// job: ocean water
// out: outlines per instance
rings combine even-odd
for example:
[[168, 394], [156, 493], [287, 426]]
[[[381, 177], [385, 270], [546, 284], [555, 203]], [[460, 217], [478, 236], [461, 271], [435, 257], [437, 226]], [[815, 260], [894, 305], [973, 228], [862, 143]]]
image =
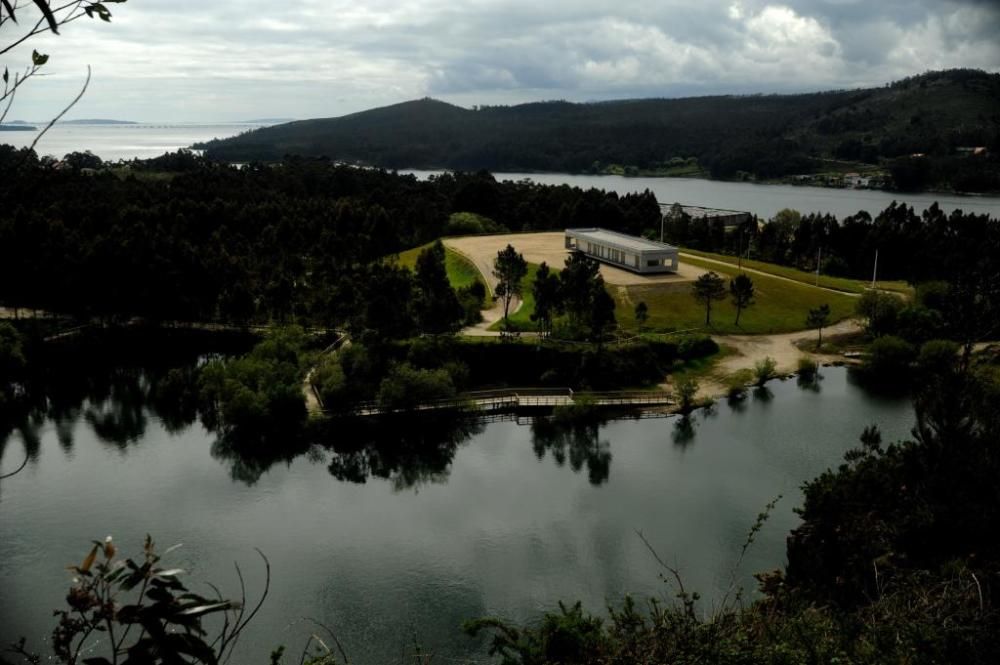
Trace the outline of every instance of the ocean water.
[[[197, 142], [229, 137], [263, 126], [258, 124], [130, 124], [116, 125], [94, 124], [58, 124], [44, 134], [35, 149], [39, 155], [52, 155], [60, 158], [69, 152], [89, 150], [106, 161], [138, 158], [143, 159], [156, 157], [165, 153], [188, 147]], [[19, 147], [30, 146], [40, 131], [11, 131], [0, 133], [0, 144], [9, 144]]]

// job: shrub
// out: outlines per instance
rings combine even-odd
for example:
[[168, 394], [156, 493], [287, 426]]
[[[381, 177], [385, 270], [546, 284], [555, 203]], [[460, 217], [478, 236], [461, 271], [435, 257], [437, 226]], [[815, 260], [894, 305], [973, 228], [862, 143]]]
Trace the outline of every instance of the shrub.
[[688, 413], [696, 406], [696, 396], [699, 389], [699, 384], [694, 378], [688, 377], [684, 377], [677, 381], [675, 385], [675, 394], [677, 395], [679, 410], [683, 413]]
[[873, 290], [867, 290], [860, 297], [856, 306], [856, 312], [865, 319], [867, 332], [873, 336], [879, 336], [896, 333], [897, 328], [897, 321], [900, 311], [905, 305], [899, 297], [891, 294]]
[[684, 336], [679, 343], [677, 349], [678, 356], [683, 360], [689, 360], [713, 355], [719, 351], [718, 345], [710, 336], [704, 335]]
[[798, 361], [798, 372], [800, 376], [808, 378], [814, 377], [818, 371], [818, 365], [816, 361], [810, 357], [806, 356], [801, 356]]
[[456, 392], [452, 377], [446, 369], [418, 369], [407, 363], [401, 363], [393, 366], [380, 384], [377, 399], [382, 408], [392, 410], [409, 409], [426, 403], [455, 397]]
[[899, 337], [888, 335], [876, 339], [871, 345], [862, 367], [864, 372], [871, 378], [881, 381], [886, 381], [904, 377], [910, 373], [911, 365], [916, 356], [916, 352], [913, 346]]
[[777, 363], [772, 357], [765, 357], [755, 363], [754, 370], [754, 377], [756, 386], [762, 386], [768, 381], [775, 378]]

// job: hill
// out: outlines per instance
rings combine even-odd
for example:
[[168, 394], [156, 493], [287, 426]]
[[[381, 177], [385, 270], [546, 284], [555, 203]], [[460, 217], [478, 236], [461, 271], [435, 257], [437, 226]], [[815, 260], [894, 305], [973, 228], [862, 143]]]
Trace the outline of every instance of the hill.
[[[974, 70], [953, 70], [926, 74], [877, 88], [790, 95], [721, 96], [674, 99], [639, 99], [592, 103], [546, 102], [467, 109], [427, 98], [334, 118], [305, 120], [255, 130], [236, 137], [199, 144], [211, 158], [233, 161], [276, 160], [288, 155], [317, 156], [390, 168], [444, 168], [457, 170], [603, 172], [612, 164], [627, 167], [625, 172], [664, 171], [696, 159], [702, 170], [717, 178], [751, 177], [764, 180], [829, 169], [831, 164], [848, 171], [867, 164], [900, 171], [902, 186], [918, 189], [935, 185], [981, 191], [1000, 188], [996, 157], [978, 155], [978, 162], [958, 148], [985, 145], [994, 156], [1000, 151], [1000, 75]], [[912, 154], [923, 154], [927, 163], [910, 163]]]

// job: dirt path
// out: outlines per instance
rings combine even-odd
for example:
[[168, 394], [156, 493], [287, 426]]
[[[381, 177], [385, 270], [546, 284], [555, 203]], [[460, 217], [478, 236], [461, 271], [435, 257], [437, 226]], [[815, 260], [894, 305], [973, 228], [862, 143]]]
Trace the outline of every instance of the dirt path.
[[[497, 281], [493, 273], [493, 260], [496, 256], [496, 250], [491, 253], [482, 251], [467, 251], [470, 243], [464, 242], [470, 238], [449, 238], [442, 241], [445, 246], [459, 254], [475, 266], [485, 282], [489, 292], [487, 297], [491, 299], [496, 290]], [[461, 334], [472, 336], [484, 337], [499, 336], [499, 331], [488, 330], [492, 325], [503, 318], [503, 304], [500, 299], [492, 300], [492, 306], [482, 311], [483, 320], [478, 324], [462, 329]], [[510, 307], [510, 314], [517, 312], [522, 305], [522, 301], [515, 297], [512, 301]]]
[[[718, 343], [733, 349], [734, 353], [723, 358], [715, 366], [711, 376], [699, 380], [699, 396], [705, 398], [716, 398], [726, 394], [728, 387], [722, 379], [739, 371], [747, 369], [752, 370], [757, 362], [769, 357], [776, 361], [776, 372], [781, 375], [797, 371], [799, 358], [806, 356], [812, 357], [819, 364], [842, 361], [843, 357], [836, 355], [818, 354], [800, 350], [795, 343], [814, 340], [818, 337], [815, 329], [790, 333], [767, 335], [716, 335], [712, 338]], [[824, 337], [862, 332], [862, 328], [858, 320], [849, 319], [823, 329]]]
[[[861, 294], [819, 286], [787, 277], [743, 266], [742, 271], [749, 273], [760, 275], [779, 280], [841, 295], [853, 297], [860, 297]], [[720, 260], [680, 252], [679, 256], [681, 260], [687, 259], [691, 260], [702, 261], [720, 266], [732, 270], [738, 267], [734, 265]]]
[[[570, 251], [565, 248], [565, 234], [561, 232], [531, 233], [472, 236], [443, 239], [444, 245], [468, 258], [486, 277], [491, 273], [493, 258], [509, 243], [530, 263], [540, 264], [544, 262], [554, 269], [562, 269]], [[625, 286], [682, 283], [696, 280], [703, 270], [681, 262], [677, 273], [639, 274], [600, 262], [600, 272], [606, 283], [616, 286]]]

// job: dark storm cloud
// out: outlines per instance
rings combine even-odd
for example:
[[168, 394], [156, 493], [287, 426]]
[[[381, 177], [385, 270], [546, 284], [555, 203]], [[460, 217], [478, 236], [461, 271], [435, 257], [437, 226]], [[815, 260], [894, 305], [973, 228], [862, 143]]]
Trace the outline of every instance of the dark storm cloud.
[[[93, 87], [78, 110], [79, 114], [167, 120], [228, 119], [267, 116], [330, 116], [429, 94], [462, 103], [511, 103], [541, 98], [598, 99], [610, 97], [809, 90], [878, 84], [931, 69], [966, 67], [1000, 70], [1000, 3], [990, 0], [935, 1], [931, 0], [601, 0], [472, 0], [462, 3], [440, 0], [286, 0], [279, 4], [263, 0], [216, 0], [211, 3], [171, 0], [137, 0], [114, 6], [116, 20], [110, 25], [85, 20], [68, 27], [63, 37], [36, 39], [32, 45], [51, 53], [50, 78], [33, 86], [19, 100], [18, 117], [45, 117], [78, 87], [85, 62], [96, 66]], [[30, 56], [30, 48], [7, 54], [11, 65]]]

